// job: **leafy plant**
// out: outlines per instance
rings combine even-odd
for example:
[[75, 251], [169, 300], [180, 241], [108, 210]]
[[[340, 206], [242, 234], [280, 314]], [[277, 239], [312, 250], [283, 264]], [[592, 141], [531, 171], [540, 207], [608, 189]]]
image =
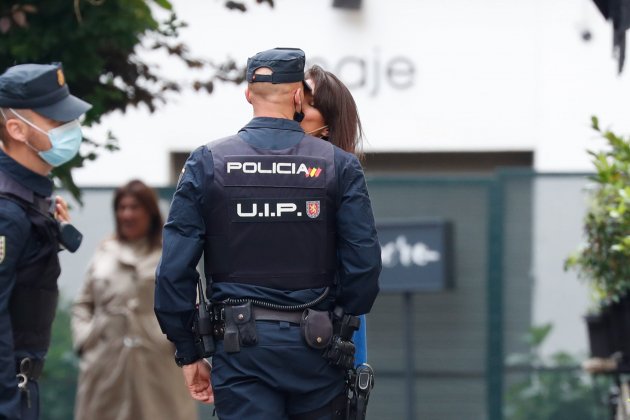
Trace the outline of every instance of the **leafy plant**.
[[[99, 122], [104, 115], [116, 111], [125, 112], [128, 107], [145, 106], [152, 112], [174, 94], [187, 87], [212, 94], [215, 80], [240, 83], [245, 79], [245, 70], [230, 59], [218, 64], [192, 56], [187, 45], [179, 41], [179, 31], [187, 25], [178, 19], [169, 0], [14, 0], [0, 3], [0, 71], [18, 63], [34, 62], [38, 63], [63, 62], [67, 80], [73, 94], [93, 104], [93, 108], [87, 113], [84, 124], [88, 126]], [[97, 140], [85, 139], [83, 150], [71, 161], [53, 171], [53, 176], [80, 201], [80, 192], [73, 180], [71, 170], [97, 158], [98, 154], [104, 150], [117, 150], [119, 146], [114, 135], [110, 133], [106, 138]], [[204, 69], [203, 78], [185, 84], [160, 72], [159, 66], [149, 61], [142, 50], [160, 52], [179, 61], [189, 68]], [[247, 10], [245, 2], [226, 1], [225, 5], [228, 9]], [[266, 3], [273, 7], [273, 0], [256, 0], [257, 4]]]
[[606, 378], [592, 378], [582, 372], [577, 358], [566, 352], [557, 352], [545, 359], [541, 354], [539, 349], [553, 328], [551, 323], [541, 326], [531, 328], [525, 338], [531, 349], [529, 353], [509, 355], [507, 362], [512, 370], [524, 372], [521, 379], [509, 386], [506, 396], [505, 419], [510, 420], [593, 420], [606, 418], [606, 393], [608, 382]]
[[597, 152], [590, 152], [597, 173], [591, 178], [594, 183], [591, 193], [591, 201], [584, 222], [585, 244], [565, 261], [565, 268], [574, 268], [578, 270], [579, 276], [591, 284], [597, 303], [604, 304], [611, 301], [617, 301], [630, 291], [630, 217], [630, 138], [624, 138], [608, 130], [601, 130], [597, 117], [592, 117], [592, 128], [608, 141], [608, 150]]

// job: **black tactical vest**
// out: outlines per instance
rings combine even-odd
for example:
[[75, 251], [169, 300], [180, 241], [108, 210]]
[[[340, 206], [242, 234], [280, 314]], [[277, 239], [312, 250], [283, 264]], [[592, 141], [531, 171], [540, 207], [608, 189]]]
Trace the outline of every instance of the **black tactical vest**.
[[279, 150], [260, 150], [251, 146], [236, 135], [206, 145], [212, 154], [214, 163], [214, 181], [206, 192], [204, 206], [206, 229], [205, 265], [215, 282], [237, 282], [285, 290], [296, 290], [333, 285], [336, 261], [336, 233], [335, 229], [336, 199], [336, 178], [332, 144], [307, 135], [295, 147]]
[[9, 305], [15, 350], [44, 351], [48, 349], [50, 343], [52, 323], [54, 319], [58, 298], [57, 280], [61, 272], [58, 256], [59, 245], [57, 237], [57, 223], [49, 212], [49, 203], [45, 198], [36, 196], [33, 192], [15, 181], [0, 170], [0, 197], [17, 203], [24, 209], [31, 223], [31, 235], [28, 239], [27, 250], [36, 250], [30, 254], [26, 253], [18, 263], [16, 271], [16, 279]]

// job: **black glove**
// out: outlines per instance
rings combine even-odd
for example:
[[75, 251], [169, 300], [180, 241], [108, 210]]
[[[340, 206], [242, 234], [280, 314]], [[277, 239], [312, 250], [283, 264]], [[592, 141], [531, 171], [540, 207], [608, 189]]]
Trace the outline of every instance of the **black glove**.
[[355, 354], [355, 344], [351, 341], [342, 340], [340, 336], [334, 335], [330, 345], [323, 354], [323, 357], [332, 365], [348, 370], [354, 368]]

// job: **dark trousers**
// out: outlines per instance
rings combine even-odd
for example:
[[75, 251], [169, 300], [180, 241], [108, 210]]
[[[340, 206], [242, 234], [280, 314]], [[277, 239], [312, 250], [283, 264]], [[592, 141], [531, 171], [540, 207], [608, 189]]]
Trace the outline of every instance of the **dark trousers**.
[[[321, 350], [310, 349], [301, 337], [300, 326], [286, 322], [266, 321], [257, 321], [258, 344], [250, 347], [241, 347], [240, 352], [228, 354], [224, 350], [222, 341], [217, 342], [217, 350], [213, 358], [212, 381], [215, 397], [215, 405], [218, 417], [222, 420], [287, 420], [296, 415], [316, 410], [328, 404], [336, 397], [344, 391], [344, 373], [341, 369], [330, 366], [321, 356]], [[317, 420], [328, 420], [333, 418], [331, 413], [317, 416]]]
[[[20, 392], [21, 398], [21, 420], [39, 420], [39, 390], [38, 383], [34, 381], [29, 381], [27, 385], [29, 392], [29, 396], [27, 399], [27, 394], [24, 392]], [[29, 405], [29, 398], [30, 400], [30, 408]]]

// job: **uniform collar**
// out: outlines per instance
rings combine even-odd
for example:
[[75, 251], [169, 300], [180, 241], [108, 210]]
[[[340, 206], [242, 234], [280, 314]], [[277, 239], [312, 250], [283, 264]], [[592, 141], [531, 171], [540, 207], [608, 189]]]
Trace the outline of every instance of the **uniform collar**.
[[253, 128], [266, 128], [287, 130], [303, 132], [301, 127], [297, 121], [282, 118], [262, 117], [255, 117], [240, 131]]
[[263, 117], [255, 117], [244, 127], [239, 131], [238, 136], [244, 141], [256, 148], [268, 150], [280, 150], [295, 146], [304, 138], [305, 134], [298, 122], [291, 120], [279, 118]]
[[5, 174], [24, 187], [34, 192], [41, 197], [47, 197], [51, 196], [53, 188], [53, 183], [49, 178], [36, 173], [23, 166], [9, 156], [2, 150], [0, 148], [0, 168]]

